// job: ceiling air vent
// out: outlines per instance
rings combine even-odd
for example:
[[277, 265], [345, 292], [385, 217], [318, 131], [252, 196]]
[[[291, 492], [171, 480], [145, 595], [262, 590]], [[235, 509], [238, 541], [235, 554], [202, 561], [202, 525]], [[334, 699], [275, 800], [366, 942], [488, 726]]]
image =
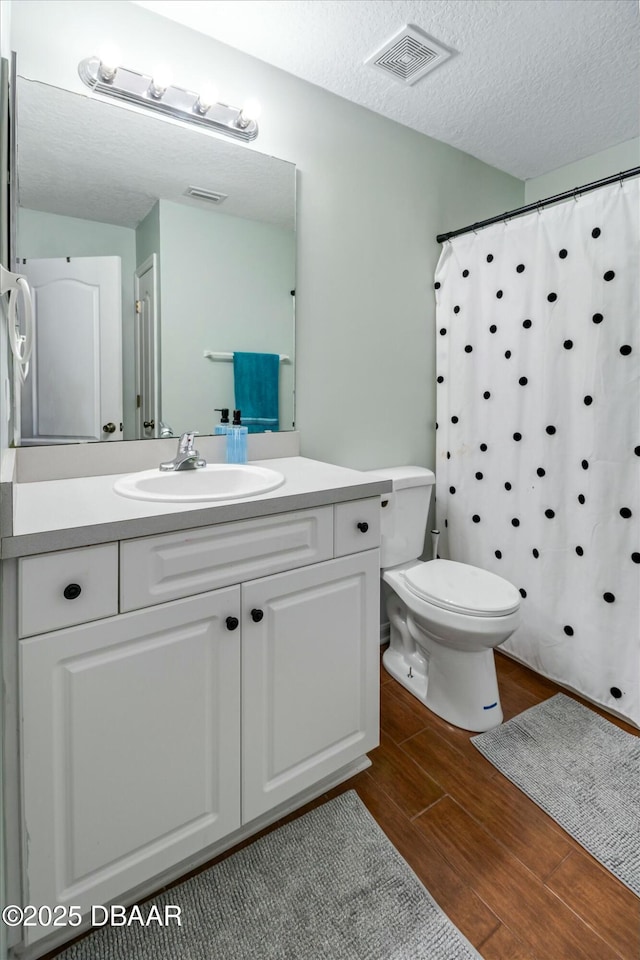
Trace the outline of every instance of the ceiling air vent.
[[200, 200], [204, 200], [216, 204], [221, 204], [224, 200], [228, 198], [228, 195], [208, 190], [207, 189], [191, 186], [185, 191], [185, 195]]
[[365, 64], [394, 77], [398, 81], [406, 85], [412, 85], [451, 56], [453, 52], [443, 46], [414, 26], [406, 25], [382, 47], [366, 60]]

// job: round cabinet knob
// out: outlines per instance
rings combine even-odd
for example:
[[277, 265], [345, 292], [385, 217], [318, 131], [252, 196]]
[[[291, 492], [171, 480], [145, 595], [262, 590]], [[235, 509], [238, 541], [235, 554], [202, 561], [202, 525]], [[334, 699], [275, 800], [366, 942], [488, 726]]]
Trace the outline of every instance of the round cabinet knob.
[[116, 425], [112, 422], [108, 422], [107, 424], [103, 425], [103, 431], [106, 433], [110, 434], [115, 432], [116, 430]]
[[257, 623], [263, 619], [264, 613], [262, 610], [255, 608], [251, 610], [251, 616], [253, 621]]
[[239, 621], [237, 617], [231, 616], [226, 617], [226, 625], [228, 630], [232, 631], [236, 629], [239, 625]]
[[359, 522], [358, 524], [357, 522], [357, 527], [362, 533], [366, 533], [368, 531], [369, 527], [368, 523], [366, 522]]
[[154, 429], [155, 425], [155, 421], [152, 419], [153, 420], [143, 421], [143, 425], [145, 429]]
[[68, 600], [75, 600], [81, 595], [82, 589], [80, 585], [76, 583], [70, 583], [64, 588], [63, 593], [64, 598]]

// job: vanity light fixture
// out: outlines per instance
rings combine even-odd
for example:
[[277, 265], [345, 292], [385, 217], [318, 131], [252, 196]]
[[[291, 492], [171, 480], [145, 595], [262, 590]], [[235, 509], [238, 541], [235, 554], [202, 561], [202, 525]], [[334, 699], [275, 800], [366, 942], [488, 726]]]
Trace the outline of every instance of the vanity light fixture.
[[250, 100], [241, 108], [233, 107], [217, 101], [217, 94], [210, 89], [199, 94], [173, 85], [165, 68], [159, 69], [155, 77], [139, 73], [124, 67], [115, 65], [94, 55], [81, 61], [77, 69], [83, 82], [95, 92], [154, 110], [183, 121], [196, 124], [230, 137], [248, 142], [258, 137], [258, 124], [259, 106], [256, 100]]

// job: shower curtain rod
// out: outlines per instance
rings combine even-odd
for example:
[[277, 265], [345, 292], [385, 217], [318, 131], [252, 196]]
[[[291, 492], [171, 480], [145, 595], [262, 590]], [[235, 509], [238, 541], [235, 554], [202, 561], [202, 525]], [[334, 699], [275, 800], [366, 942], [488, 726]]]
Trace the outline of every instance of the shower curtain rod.
[[571, 198], [576, 198], [580, 195], [603, 186], [635, 176], [640, 175], [640, 165], [615, 175], [610, 176], [541, 200], [528, 204], [505, 213], [444, 234], [440, 234], [436, 238], [437, 242], [442, 243], [453, 238], [511, 218], [517, 217], [555, 203]]

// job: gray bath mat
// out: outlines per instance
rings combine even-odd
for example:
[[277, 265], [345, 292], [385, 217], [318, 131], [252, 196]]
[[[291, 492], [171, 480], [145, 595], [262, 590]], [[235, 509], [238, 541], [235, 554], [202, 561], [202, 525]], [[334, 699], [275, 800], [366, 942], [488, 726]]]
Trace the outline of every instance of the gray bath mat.
[[480, 955], [440, 909], [352, 790], [258, 840], [213, 867], [140, 906], [144, 915], [156, 903], [162, 912], [166, 903], [182, 907], [182, 927], [104, 927], [68, 948], [58, 960], [472, 960], [481, 960]]
[[552, 698], [525, 711], [504, 724], [470, 739], [475, 747], [509, 779], [534, 801], [591, 854], [640, 897], [640, 738], [626, 732], [569, 697], [558, 693]]

